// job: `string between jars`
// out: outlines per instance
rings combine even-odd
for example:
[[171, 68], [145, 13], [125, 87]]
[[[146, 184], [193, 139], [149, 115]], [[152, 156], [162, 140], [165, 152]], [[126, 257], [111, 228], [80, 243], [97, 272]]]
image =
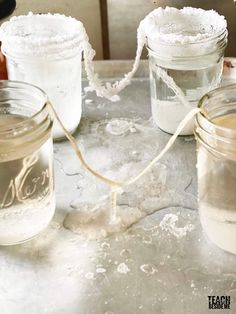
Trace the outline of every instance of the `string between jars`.
[[94, 176], [98, 179], [111, 186], [113, 193], [116, 188], [121, 187], [127, 186], [134, 183], [138, 180], [150, 170], [154, 164], [162, 158], [173, 145], [178, 136], [186, 125], [197, 113], [201, 112], [201, 108], [193, 108], [185, 117], [180, 123], [177, 128], [174, 134], [170, 138], [167, 143], [159, 154], [142, 170], [139, 174], [124, 181], [116, 181], [106, 177], [101, 174], [92, 168], [86, 161], [79, 147], [75, 138], [67, 131], [55, 110], [53, 106], [50, 102], [47, 102], [47, 105], [53, 119], [57, 121], [61, 127], [65, 135], [71, 144], [76, 154], [84, 168]]

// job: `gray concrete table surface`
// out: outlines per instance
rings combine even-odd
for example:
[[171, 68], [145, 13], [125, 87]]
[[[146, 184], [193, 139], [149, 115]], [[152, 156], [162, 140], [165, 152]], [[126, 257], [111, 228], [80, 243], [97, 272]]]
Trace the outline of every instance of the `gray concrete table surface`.
[[[55, 156], [55, 170], [57, 205], [56, 213], [50, 226], [40, 235], [29, 242], [16, 246], [0, 248], [0, 314], [7, 314], [132, 314], [137, 313], [196, 314], [215, 313], [208, 309], [208, 295], [231, 295], [231, 310], [218, 310], [217, 313], [236, 313], [236, 256], [226, 253], [210, 243], [202, 231], [199, 221], [197, 209], [196, 148], [193, 137], [180, 137], [164, 157], [147, 175], [134, 185], [126, 188], [118, 198], [118, 202], [140, 207], [147, 215], [123, 233], [116, 234], [101, 240], [89, 240], [64, 228], [63, 221], [67, 213], [81, 202], [96, 202], [101, 196], [109, 194], [108, 188], [85, 171], [73, 153], [70, 144], [66, 141], [54, 144]], [[94, 165], [96, 169], [107, 175], [122, 172], [129, 174], [137, 173], [158, 153], [170, 137], [155, 126], [151, 120], [149, 85], [148, 78], [136, 78], [128, 88], [122, 93], [120, 102], [112, 103], [89, 93], [83, 96], [83, 117], [76, 135], [89, 163]], [[175, 214], [178, 218], [176, 228], [192, 224], [194, 228], [182, 237], [178, 237], [172, 232], [162, 229], [160, 223], [166, 214]], [[122, 136], [115, 136], [107, 132], [106, 126], [109, 121], [116, 118], [123, 119], [135, 127], [136, 132], [128, 132]]]

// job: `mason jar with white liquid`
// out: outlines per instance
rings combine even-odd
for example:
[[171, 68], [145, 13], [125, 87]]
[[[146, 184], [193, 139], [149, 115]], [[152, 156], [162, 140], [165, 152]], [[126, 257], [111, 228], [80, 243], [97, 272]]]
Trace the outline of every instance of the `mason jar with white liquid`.
[[236, 85], [232, 85], [221, 88], [219, 88], [205, 95], [200, 101], [199, 106], [201, 109], [201, 113], [197, 114], [195, 126], [195, 134], [197, 141], [197, 160], [198, 182], [198, 196], [200, 220], [204, 231], [211, 241], [224, 250], [236, 254]]
[[[78, 126], [81, 116], [81, 60], [83, 27], [82, 23], [73, 18], [58, 14], [42, 14], [36, 15], [32, 14], [11, 18], [10, 21], [3, 23], [0, 29], [0, 39], [2, 42], [2, 51], [6, 58], [8, 77], [11, 80], [24, 81], [40, 87], [46, 92], [50, 100], [57, 112], [65, 127], [70, 133], [74, 132]], [[54, 139], [59, 139], [64, 137], [64, 133], [56, 121], [53, 128], [53, 135]]]
[[[146, 43], [149, 53], [152, 117], [159, 128], [168, 133], [173, 134], [180, 122], [192, 108], [196, 107], [199, 100], [205, 93], [219, 86], [223, 67], [223, 59], [224, 53], [227, 43], [227, 32], [225, 19], [213, 10], [207, 11], [200, 9], [187, 7], [180, 10], [168, 7], [164, 9], [160, 8], [154, 11], [146, 17], [144, 27], [147, 40]], [[189, 135], [193, 134], [193, 129], [194, 119], [186, 125], [180, 135]], [[183, 104], [181, 97], [186, 100]], [[180, 98], [177, 93], [181, 92]]]
[[50, 222], [54, 214], [55, 204], [53, 166], [52, 120], [47, 107], [47, 96], [43, 91], [32, 85], [24, 83], [11, 81], [0, 81], [0, 245], [11, 245], [20, 243], [30, 239], [45, 229]]

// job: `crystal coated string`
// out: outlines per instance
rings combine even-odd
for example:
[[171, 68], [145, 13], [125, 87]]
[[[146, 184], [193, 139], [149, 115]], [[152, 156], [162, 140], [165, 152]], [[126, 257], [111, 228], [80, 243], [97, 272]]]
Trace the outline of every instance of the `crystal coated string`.
[[[107, 98], [113, 101], [119, 100], [118, 94], [127, 86], [130, 84], [132, 78], [138, 69], [143, 48], [146, 43], [147, 39], [145, 34], [144, 25], [144, 21], [145, 20], [141, 21], [137, 30], [137, 47], [135, 60], [133, 64], [132, 70], [128, 73], [123, 76], [125, 77], [113, 84], [107, 82], [104, 86], [98, 75], [99, 74], [95, 74], [95, 70], [93, 64], [93, 59], [95, 55], [95, 52], [90, 44], [88, 36], [85, 29], [82, 24], [82, 34], [83, 40], [82, 40], [84, 59], [85, 68], [90, 86], [96, 91], [97, 96]], [[190, 104], [187, 100], [182, 90], [178, 87], [173, 78], [169, 76], [167, 72], [160, 67], [156, 65], [156, 73], [167, 85], [176, 95], [185, 107], [192, 108]]]
[[130, 84], [132, 78], [137, 70], [139, 66], [141, 56], [143, 48], [146, 42], [146, 37], [144, 33], [142, 25], [142, 20], [137, 30], [137, 47], [135, 60], [131, 71], [123, 76], [125, 77], [112, 84], [108, 82], [104, 85], [95, 72], [93, 64], [93, 59], [95, 55], [95, 52], [89, 42], [88, 36], [84, 27], [82, 27], [83, 40], [82, 40], [85, 68], [90, 86], [96, 91], [97, 96], [104, 97], [114, 101], [116, 101], [120, 98], [116, 95], [121, 91], [128, 85]]

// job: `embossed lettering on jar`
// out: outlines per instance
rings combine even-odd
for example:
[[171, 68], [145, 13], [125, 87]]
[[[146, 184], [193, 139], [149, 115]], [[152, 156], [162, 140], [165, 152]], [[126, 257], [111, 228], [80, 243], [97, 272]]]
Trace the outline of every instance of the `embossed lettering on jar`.
[[0, 81], [0, 245], [5, 245], [16, 244], [20, 242], [28, 240], [46, 228], [53, 216], [55, 209], [52, 156], [53, 158], [53, 150], [51, 133], [52, 123], [46, 105], [47, 97], [41, 90], [31, 85], [18, 82], [4, 81]]

